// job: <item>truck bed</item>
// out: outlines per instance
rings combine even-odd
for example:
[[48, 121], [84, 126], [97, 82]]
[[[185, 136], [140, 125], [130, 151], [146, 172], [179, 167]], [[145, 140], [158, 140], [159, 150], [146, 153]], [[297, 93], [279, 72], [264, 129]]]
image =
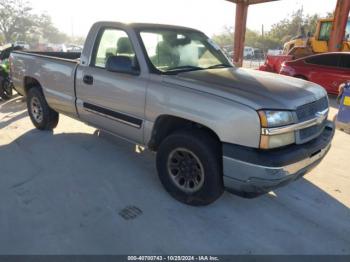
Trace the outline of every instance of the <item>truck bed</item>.
[[40, 86], [45, 96], [47, 101], [53, 109], [71, 116], [76, 117], [75, 96], [75, 78], [76, 70], [80, 63], [80, 53], [48, 52], [26, 52], [16, 51], [11, 53], [13, 60], [13, 68], [15, 68], [12, 73], [12, 78], [14, 85], [19, 92], [24, 95], [26, 92], [25, 87], [28, 82], [36, 84], [40, 83]]

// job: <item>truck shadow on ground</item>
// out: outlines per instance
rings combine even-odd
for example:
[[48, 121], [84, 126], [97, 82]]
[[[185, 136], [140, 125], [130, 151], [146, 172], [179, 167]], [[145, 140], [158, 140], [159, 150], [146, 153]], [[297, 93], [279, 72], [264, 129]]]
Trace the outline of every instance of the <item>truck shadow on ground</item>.
[[[1, 194], [0, 203], [2, 210], [0, 225], [2, 232], [0, 236], [0, 253], [23, 252], [32, 252], [36, 254], [62, 252], [92, 254], [173, 253], [258, 254], [350, 254], [350, 213], [349, 208], [307, 180], [302, 179], [269, 195], [254, 199], [244, 199], [227, 193], [218, 201], [211, 206], [200, 208], [186, 206], [175, 201], [164, 191], [156, 174], [154, 154], [147, 151], [141, 154], [136, 153], [134, 146], [122, 140], [99, 134], [76, 133], [55, 135], [51, 132], [41, 132], [33, 129], [9, 144], [0, 146], [0, 190]], [[143, 212], [134, 222], [125, 220], [119, 213], [127, 206], [134, 206]]]

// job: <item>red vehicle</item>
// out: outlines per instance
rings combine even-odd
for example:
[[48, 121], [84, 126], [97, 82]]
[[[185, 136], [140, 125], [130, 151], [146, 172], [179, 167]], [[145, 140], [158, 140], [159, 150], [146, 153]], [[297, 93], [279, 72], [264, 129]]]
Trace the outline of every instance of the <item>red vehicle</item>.
[[344, 83], [350, 80], [350, 52], [341, 52], [336, 53], [325, 53], [306, 57], [291, 61], [287, 61], [283, 63], [279, 73], [285, 75], [304, 79], [318, 84], [324, 87], [328, 93], [337, 95], [339, 92], [339, 86]]
[[270, 72], [275, 73], [279, 73], [282, 66], [282, 63], [286, 61], [290, 61], [293, 60], [293, 56], [289, 55], [267, 55], [265, 63], [261, 66], [260, 66], [259, 70], [262, 71]]

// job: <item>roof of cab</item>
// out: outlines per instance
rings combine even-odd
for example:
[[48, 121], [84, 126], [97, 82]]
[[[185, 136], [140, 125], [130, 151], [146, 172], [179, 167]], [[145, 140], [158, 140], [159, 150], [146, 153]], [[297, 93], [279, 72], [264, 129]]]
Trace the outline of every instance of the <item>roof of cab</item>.
[[132, 23], [130, 24], [126, 24], [129, 26], [136, 29], [179, 29], [184, 30], [199, 31], [199, 30], [192, 28], [182, 26], [174, 25], [161, 24], [145, 23]]
[[119, 26], [129, 27], [136, 30], [143, 29], [171, 29], [175, 30], [177, 29], [182, 30], [193, 31], [202, 32], [196, 29], [182, 26], [174, 25], [161, 24], [149, 23], [125, 23], [114, 21], [101, 21], [94, 24], [97, 25], [110, 25], [115, 24], [116, 26], [120, 25]]

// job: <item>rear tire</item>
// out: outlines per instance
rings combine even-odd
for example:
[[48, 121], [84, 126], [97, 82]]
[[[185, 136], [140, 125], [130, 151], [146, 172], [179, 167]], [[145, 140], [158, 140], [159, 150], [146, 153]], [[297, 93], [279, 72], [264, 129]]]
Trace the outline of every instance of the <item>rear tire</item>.
[[211, 135], [204, 131], [195, 129], [189, 129], [176, 132], [167, 137], [161, 144], [157, 153], [157, 167], [160, 180], [167, 191], [172, 197], [183, 203], [194, 206], [203, 206], [211, 204], [219, 198], [224, 192], [222, 168], [222, 152], [220, 142]]
[[59, 120], [59, 114], [55, 111], [51, 109], [47, 103], [42, 91], [37, 88], [30, 88], [27, 94], [27, 104], [28, 112], [32, 122], [37, 129], [44, 130], [50, 130], [54, 129], [57, 125]]

